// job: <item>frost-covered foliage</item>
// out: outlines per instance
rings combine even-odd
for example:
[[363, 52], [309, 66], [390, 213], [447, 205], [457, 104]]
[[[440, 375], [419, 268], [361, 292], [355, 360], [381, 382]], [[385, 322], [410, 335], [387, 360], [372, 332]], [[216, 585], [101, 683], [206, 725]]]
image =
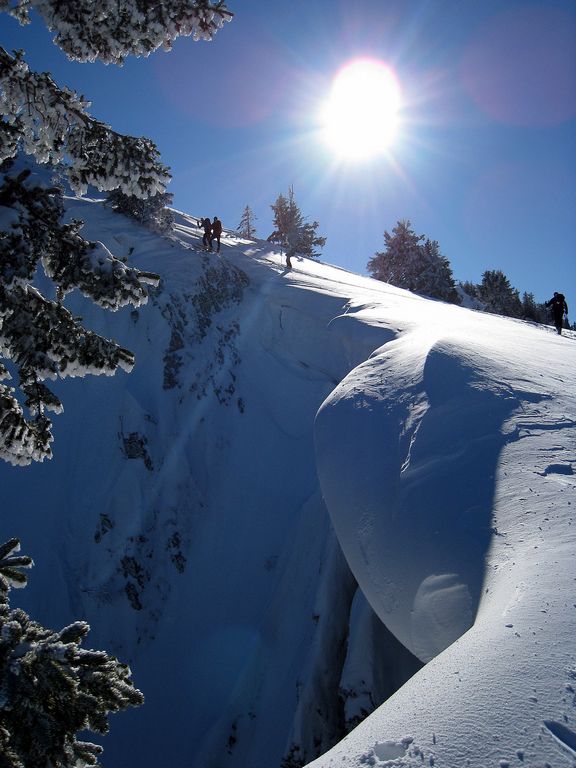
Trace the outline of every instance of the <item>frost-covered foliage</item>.
[[550, 323], [550, 314], [545, 304], [536, 300], [533, 293], [524, 292], [520, 301], [518, 291], [512, 287], [504, 274], [500, 271], [489, 271], [484, 273], [482, 284], [477, 284], [470, 281], [460, 282], [458, 287], [465, 297], [467, 306], [483, 311], [522, 319], [542, 324]]
[[[122, 136], [87, 113], [88, 101], [66, 88], [60, 88], [48, 73], [37, 73], [30, 70], [20, 51], [12, 55], [0, 47], [0, 162], [16, 155], [19, 147], [42, 163], [65, 164], [71, 187], [82, 195], [90, 184], [104, 191], [119, 189], [125, 194], [145, 198], [164, 192], [170, 177], [167, 168], [159, 162], [159, 153], [153, 142], [147, 139]], [[90, 0], [0, 0], [0, 8], [26, 24], [31, 9], [37, 11], [55, 35], [54, 41], [73, 60], [121, 63], [127, 55], [147, 55], [160, 46], [169, 49], [172, 41], [179, 36], [191, 35], [196, 39], [209, 39], [231, 14], [223, 2], [176, 0], [150, 3], [145, 0], [104, 0], [96, 4]]]
[[[0, 381], [12, 379], [11, 373], [1, 360], [9, 361], [18, 378], [17, 391], [12, 387], [0, 382], [0, 458], [12, 463], [23, 465], [50, 457], [51, 423], [45, 412], [62, 412], [62, 403], [45, 384], [45, 380], [90, 374], [112, 374], [120, 367], [130, 371], [134, 362], [133, 354], [115, 343], [87, 330], [61, 303], [66, 294], [76, 288], [103, 308], [114, 310], [127, 304], [140, 305], [147, 301], [146, 284], [157, 284], [157, 276], [131, 268], [111, 254], [102, 244], [86, 241], [80, 234], [81, 222], [61, 223], [63, 208], [61, 190], [42, 184], [28, 169], [18, 173], [7, 170], [0, 176]], [[55, 299], [46, 298], [32, 283], [40, 263], [55, 286]], [[23, 407], [30, 412], [31, 418], [26, 418]]]
[[0, 547], [0, 768], [76, 768], [80, 766], [98, 766], [98, 757], [103, 751], [101, 746], [75, 739], [78, 732], [87, 730], [104, 735], [109, 729], [108, 714], [143, 704], [143, 694], [133, 686], [129, 667], [103, 651], [87, 650], [80, 647], [90, 628], [86, 622], [78, 621], [58, 631], [47, 629], [29, 617], [22, 609], [10, 609], [9, 596], [11, 586], [25, 586], [27, 578], [21, 569], [33, 566], [31, 558], [16, 554], [20, 547], [18, 539], [11, 539]]
[[451, 267], [448, 259], [441, 255], [438, 242], [426, 239], [421, 251], [424, 262], [424, 269], [417, 277], [417, 283], [416, 292], [424, 295], [451, 303], [460, 304], [461, 300], [457, 292]]
[[393, 229], [391, 234], [386, 230], [384, 234], [385, 244], [385, 251], [376, 253], [369, 261], [367, 267], [368, 272], [375, 278], [399, 287], [414, 290], [417, 278], [425, 267], [422, 250], [423, 235], [416, 235], [409, 220], [400, 220]]
[[54, 41], [71, 59], [83, 62], [93, 62], [97, 60], [107, 63], [121, 64], [128, 55], [146, 56], [161, 46], [166, 50], [170, 50], [173, 41], [179, 36], [191, 36], [196, 40], [211, 40], [214, 34], [232, 15], [222, 0], [163, 0], [153, 3], [146, 0], [79, 0], [0, 0], [0, 11], [6, 11], [23, 23], [28, 23], [30, 10], [34, 10], [41, 16], [49, 29], [55, 34]]
[[413, 230], [409, 220], [400, 220], [393, 229], [391, 234], [386, 231], [384, 237], [386, 246], [385, 251], [376, 253], [368, 262], [367, 269], [372, 277], [402, 288], [427, 296], [440, 299], [452, 303], [460, 303], [449, 261], [440, 252], [438, 242], [426, 239], [424, 235], [417, 235]]
[[273, 220], [274, 230], [268, 238], [269, 242], [278, 243], [286, 252], [288, 264], [292, 256], [299, 255], [315, 258], [321, 254], [314, 249], [325, 247], [326, 237], [318, 236], [316, 232], [319, 225], [317, 221], [310, 223], [305, 220], [295, 200], [293, 187], [289, 187], [288, 198], [281, 194], [271, 206], [274, 215]]
[[487, 311], [493, 313], [516, 318], [522, 317], [523, 313], [522, 303], [520, 300], [518, 290], [512, 287], [506, 275], [500, 270], [486, 270], [482, 276], [482, 281], [478, 287], [478, 291], [479, 297], [484, 304]]
[[256, 234], [256, 229], [254, 225], [254, 222], [257, 218], [249, 205], [246, 205], [241, 217], [237, 231], [239, 235], [248, 239], [253, 239]]
[[533, 294], [525, 293], [521, 301], [518, 290], [512, 287], [506, 275], [500, 270], [487, 270], [483, 273], [481, 283], [477, 284], [470, 281], [460, 283], [460, 288], [475, 302], [475, 307], [483, 311], [510, 317], [519, 318], [545, 323], [547, 319], [547, 314], [545, 306], [536, 302]]
[[150, 230], [159, 234], [164, 234], [169, 232], [173, 229], [174, 219], [173, 213], [166, 206], [172, 205], [173, 197], [172, 193], [158, 193], [144, 200], [132, 195], [127, 195], [119, 190], [114, 190], [108, 195], [107, 203], [117, 212], [131, 217]]
[[39, 162], [62, 166], [72, 188], [77, 194], [84, 194], [90, 184], [103, 191], [119, 188], [125, 193], [145, 198], [163, 191], [170, 178], [168, 169], [159, 162], [159, 153], [153, 142], [147, 139], [124, 136], [90, 116], [87, 111], [89, 103], [68, 88], [59, 88], [48, 73], [36, 73], [30, 70], [21, 52], [11, 55], [0, 46], [0, 162], [15, 157], [20, 148]]
[[[81, 221], [60, 224], [63, 210], [60, 189], [36, 183], [28, 171], [0, 176], [0, 382], [11, 378], [11, 372], [1, 359], [11, 361], [18, 375], [20, 400], [15, 389], [0, 383], [0, 457], [16, 465], [50, 457], [51, 425], [45, 411], [61, 412], [61, 401], [44, 385], [44, 379], [92, 373], [112, 374], [119, 367], [131, 369], [133, 354], [85, 329], [61, 304], [65, 295], [76, 288], [102, 307], [113, 310], [127, 303], [137, 306], [146, 301], [146, 283], [156, 284], [157, 276], [130, 269], [99, 243], [89, 243], [80, 236]], [[83, 195], [90, 184], [103, 192], [116, 190], [117, 206], [164, 232], [172, 224], [164, 206], [168, 198], [165, 189], [170, 177], [152, 140], [122, 136], [87, 113], [89, 102], [69, 89], [59, 87], [48, 73], [31, 72], [21, 51], [12, 55], [0, 46], [0, 168], [22, 152], [64, 173], [73, 191]], [[137, 0], [0, 0], [0, 9], [26, 24], [31, 11], [36, 11], [55, 35], [54, 41], [73, 60], [121, 64], [127, 55], [147, 55], [160, 46], [169, 49], [173, 40], [184, 35], [209, 40], [231, 15], [222, 0], [165, 0], [155, 3]], [[46, 298], [32, 283], [39, 263], [55, 285], [55, 300]], [[32, 419], [25, 418], [23, 407], [29, 409]]]

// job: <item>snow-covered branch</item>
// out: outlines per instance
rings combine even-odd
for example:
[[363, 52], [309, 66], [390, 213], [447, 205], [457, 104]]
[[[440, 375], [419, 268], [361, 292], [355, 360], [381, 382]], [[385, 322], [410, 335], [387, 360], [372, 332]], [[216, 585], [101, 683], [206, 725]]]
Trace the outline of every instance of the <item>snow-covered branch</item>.
[[90, 103], [67, 88], [60, 88], [48, 73], [36, 73], [30, 70], [20, 51], [12, 56], [0, 46], [0, 113], [4, 117], [0, 124], [0, 162], [15, 156], [20, 147], [41, 163], [61, 164], [67, 173], [72, 188], [79, 194], [84, 194], [90, 184], [103, 191], [120, 188], [124, 193], [144, 198], [163, 192], [170, 179], [169, 170], [159, 162], [159, 153], [154, 143], [148, 139], [123, 136], [89, 115], [87, 111]]
[[90, 0], [74, 0], [70, 3], [59, 0], [0, 0], [0, 11], [8, 12], [22, 23], [28, 23], [30, 10], [35, 10], [43, 19], [49, 30], [54, 33], [54, 42], [73, 60], [84, 62], [101, 61], [105, 63], [122, 64], [128, 55], [147, 56], [160, 47], [169, 51], [176, 37], [191, 36], [196, 40], [211, 40], [216, 32], [233, 16], [223, 0], [158, 0], [154, 3], [147, 0], [99, 0], [98, 4]]

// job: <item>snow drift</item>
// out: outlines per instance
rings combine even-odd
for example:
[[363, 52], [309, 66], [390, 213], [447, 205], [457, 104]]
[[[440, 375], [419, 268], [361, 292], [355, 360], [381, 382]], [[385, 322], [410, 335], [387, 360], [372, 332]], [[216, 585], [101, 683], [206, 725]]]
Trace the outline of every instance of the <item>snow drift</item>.
[[317, 451], [321, 484], [340, 542], [359, 584], [378, 615], [407, 648], [429, 664], [329, 754], [313, 763], [314, 767], [338, 765], [499, 765], [573, 765], [576, 754], [573, 635], [576, 605], [574, 601], [574, 412], [574, 343], [520, 322], [462, 312], [450, 318], [450, 307], [427, 308], [427, 324], [417, 325], [380, 349], [344, 379], [324, 404], [317, 419]]

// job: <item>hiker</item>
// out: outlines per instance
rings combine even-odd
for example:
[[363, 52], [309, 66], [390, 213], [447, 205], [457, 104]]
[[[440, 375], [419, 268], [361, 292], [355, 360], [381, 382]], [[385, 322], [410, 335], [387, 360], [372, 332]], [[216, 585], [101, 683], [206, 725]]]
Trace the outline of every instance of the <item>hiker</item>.
[[206, 250], [211, 249], [212, 233], [212, 226], [209, 217], [204, 217], [202, 221], [201, 225], [204, 231], [203, 238], [202, 242]]
[[568, 307], [564, 295], [555, 291], [553, 296], [549, 301], [545, 303], [545, 307], [551, 307], [555, 326], [559, 335], [561, 335], [565, 315], [568, 316]]
[[210, 240], [210, 250], [212, 250], [212, 243], [215, 238], [217, 242], [217, 252], [220, 253], [220, 240], [222, 232], [222, 222], [215, 215], [211, 226], [212, 228], [212, 232]]

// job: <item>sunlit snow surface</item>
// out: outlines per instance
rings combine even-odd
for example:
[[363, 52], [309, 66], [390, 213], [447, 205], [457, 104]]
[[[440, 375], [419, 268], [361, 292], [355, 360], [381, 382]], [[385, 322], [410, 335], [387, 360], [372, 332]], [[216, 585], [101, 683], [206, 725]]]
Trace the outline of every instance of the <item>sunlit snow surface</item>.
[[314, 767], [377, 765], [507, 766], [515, 764], [572, 766], [576, 757], [575, 662], [576, 574], [573, 518], [575, 505], [575, 341], [522, 323], [454, 309], [403, 300], [401, 309], [371, 308], [360, 313], [367, 318], [403, 317], [415, 321], [348, 376], [326, 400], [317, 419], [317, 454], [321, 483], [339, 540], [363, 591], [380, 617], [404, 644], [429, 664], [330, 754], [313, 763]]
[[102, 763], [108, 768], [172, 766], [176, 768], [278, 768], [287, 755], [308, 761], [337, 738], [344, 696], [346, 718], [361, 712], [363, 696], [385, 696], [383, 657], [405, 677], [419, 666], [384, 637], [370, 606], [399, 641], [426, 665], [342, 742], [313, 763], [314, 768], [441, 766], [573, 766], [576, 759], [576, 575], [573, 515], [575, 506], [575, 341], [573, 334], [449, 306], [319, 263], [298, 259], [289, 273], [269, 244], [224, 234], [221, 256], [202, 254], [196, 220], [179, 214], [173, 239], [158, 238], [94, 202], [69, 202], [70, 214], [87, 220], [86, 233], [139, 268], [160, 273], [163, 282], [146, 307], [111, 315], [78, 303], [84, 321], [137, 353], [133, 374], [66, 382], [59, 388], [66, 412], [55, 419], [55, 459], [38, 467], [0, 469], [3, 497], [2, 536], [18, 535], [36, 563], [28, 588], [13, 599], [51, 627], [86, 618], [93, 627], [87, 645], [108, 648], [128, 662], [148, 701], [143, 708], [113, 718]]

